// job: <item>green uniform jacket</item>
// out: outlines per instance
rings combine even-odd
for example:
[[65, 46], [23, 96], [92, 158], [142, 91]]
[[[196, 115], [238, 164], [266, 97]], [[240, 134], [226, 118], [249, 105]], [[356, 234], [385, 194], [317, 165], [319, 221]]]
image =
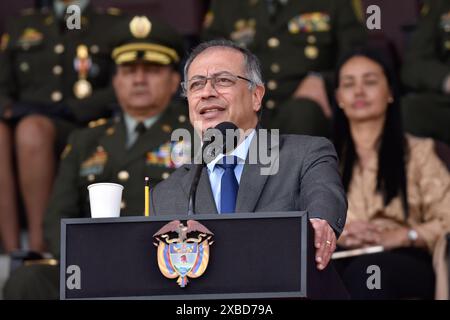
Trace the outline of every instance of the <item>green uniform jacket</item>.
[[[81, 28], [70, 30], [58, 20], [52, 11], [35, 11], [29, 10], [21, 16], [10, 20], [7, 24], [6, 32], [2, 37], [2, 47], [0, 51], [0, 111], [7, 105], [16, 103], [37, 104], [48, 109], [58, 103], [67, 106], [77, 122], [82, 123], [105, 116], [106, 105], [113, 103], [116, 99], [111, 84], [111, 80], [113, 64], [111, 57], [111, 52], [116, 43], [115, 35], [111, 33], [110, 28], [126, 17], [114, 10], [100, 11], [89, 6], [82, 12], [81, 23]], [[91, 96], [79, 99], [74, 93], [74, 85], [79, 78], [77, 54], [77, 49], [81, 45], [85, 45], [88, 50], [89, 69], [86, 80], [90, 82], [93, 89]]]
[[417, 28], [410, 41], [409, 49], [406, 52], [404, 66], [402, 72], [402, 79], [405, 85], [415, 90], [433, 92], [442, 92], [444, 80], [446, 76], [450, 75], [450, 1], [446, 0], [432, 0], [427, 2], [422, 9], [422, 15]]
[[277, 103], [290, 98], [302, 79], [310, 72], [320, 73], [326, 77], [329, 86], [332, 78], [332, 72], [339, 54], [354, 46], [365, 42], [365, 32], [355, 12], [360, 12], [359, 1], [338, 0], [334, 1], [324, 0], [316, 0], [288, 1], [286, 5], [282, 6], [271, 19], [266, 0], [212, 0], [211, 7], [205, 18], [204, 25], [204, 39], [224, 38], [231, 39], [240, 45], [245, 46], [258, 56], [262, 65], [263, 74], [267, 87], [266, 98]]
[[172, 131], [178, 128], [191, 128], [188, 118], [186, 105], [172, 103], [160, 117], [130, 148], [126, 150], [126, 128], [121, 116], [94, 127], [75, 131], [71, 136], [63, 154], [48, 210], [45, 217], [44, 226], [45, 237], [49, 245], [50, 252], [59, 257], [60, 233], [60, 219], [65, 218], [73, 218], [90, 217], [88, 185], [99, 182], [111, 182], [123, 185], [121, 216], [144, 215], [144, 177], [149, 177], [151, 187], [166, 178], [176, 168], [170, 157], [174, 145], [170, 141]]

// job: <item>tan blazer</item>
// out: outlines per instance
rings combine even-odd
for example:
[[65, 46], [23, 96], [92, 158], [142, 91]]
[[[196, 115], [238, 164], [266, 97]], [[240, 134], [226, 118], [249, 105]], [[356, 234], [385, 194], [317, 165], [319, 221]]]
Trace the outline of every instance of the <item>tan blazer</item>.
[[409, 210], [409, 218], [405, 222], [400, 197], [395, 198], [386, 207], [383, 203], [382, 195], [374, 192], [376, 185], [376, 178], [378, 166], [376, 157], [370, 160], [368, 166], [363, 169], [359, 166], [355, 166], [348, 193], [348, 204], [347, 221], [363, 220], [372, 221], [381, 227], [387, 229], [403, 226], [413, 227], [427, 243], [428, 250], [433, 256], [436, 275], [436, 297], [443, 298], [448, 298], [447, 279], [447, 270], [444, 257], [445, 245], [444, 236], [450, 225], [450, 174], [445, 166], [435, 153], [433, 140], [419, 138], [407, 135], [407, 140], [410, 152], [407, 164], [407, 186]]

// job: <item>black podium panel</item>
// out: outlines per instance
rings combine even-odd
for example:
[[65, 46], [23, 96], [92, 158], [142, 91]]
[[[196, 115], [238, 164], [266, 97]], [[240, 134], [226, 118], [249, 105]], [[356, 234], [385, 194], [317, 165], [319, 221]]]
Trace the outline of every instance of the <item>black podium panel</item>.
[[[314, 252], [308, 252], [313, 245], [308, 237], [311, 233], [306, 213], [302, 212], [264, 214], [258, 213], [223, 215], [196, 215], [191, 217], [201, 223], [214, 233], [214, 242], [210, 247], [210, 260], [205, 273], [199, 278], [189, 279], [187, 286], [182, 288], [177, 284], [176, 279], [167, 279], [159, 270], [157, 259], [157, 250], [153, 236], [162, 226], [173, 220], [187, 221], [188, 216], [128, 217], [105, 219], [66, 219], [62, 220], [61, 277], [61, 299], [106, 298], [181, 299], [263, 298], [292, 297], [306, 297], [308, 289], [306, 279], [309, 268], [311, 277], [318, 272], [313, 264]], [[67, 279], [72, 275], [70, 265], [79, 268], [80, 288], [69, 289]]]

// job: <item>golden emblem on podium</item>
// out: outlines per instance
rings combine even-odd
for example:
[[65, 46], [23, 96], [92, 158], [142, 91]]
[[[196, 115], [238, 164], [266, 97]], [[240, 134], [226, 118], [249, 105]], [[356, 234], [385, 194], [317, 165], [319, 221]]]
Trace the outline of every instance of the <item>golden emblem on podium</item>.
[[[198, 221], [188, 220], [186, 226], [178, 220], [170, 222], [164, 226], [152, 236], [158, 241], [153, 245], [157, 246], [157, 257], [159, 269], [164, 276], [170, 279], [178, 278], [177, 282], [182, 288], [186, 286], [188, 282], [188, 278], [198, 278], [204, 273], [208, 265], [210, 252], [210, 246], [213, 242], [212, 240], [213, 233], [200, 223]], [[173, 236], [176, 232], [177, 236]]]

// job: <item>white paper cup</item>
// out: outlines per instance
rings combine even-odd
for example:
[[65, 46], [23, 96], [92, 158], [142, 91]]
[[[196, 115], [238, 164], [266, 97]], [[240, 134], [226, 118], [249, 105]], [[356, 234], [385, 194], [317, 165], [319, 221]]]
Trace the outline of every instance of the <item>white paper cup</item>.
[[120, 216], [120, 211], [122, 195], [123, 186], [119, 184], [111, 183], [96, 183], [88, 186], [87, 188], [89, 192], [91, 215], [92, 218], [111, 218]]

